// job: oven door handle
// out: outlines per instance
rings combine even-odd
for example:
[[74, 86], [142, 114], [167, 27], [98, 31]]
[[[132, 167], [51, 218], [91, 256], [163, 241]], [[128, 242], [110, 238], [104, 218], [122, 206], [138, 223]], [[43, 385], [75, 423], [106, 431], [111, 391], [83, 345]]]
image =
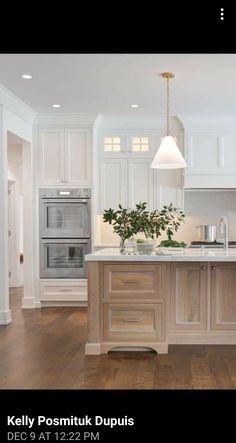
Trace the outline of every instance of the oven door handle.
[[91, 240], [89, 239], [41, 239], [41, 243], [46, 244], [54, 245], [56, 246], [59, 244], [65, 244], [69, 245], [78, 244], [86, 244]]
[[41, 200], [43, 204], [56, 204], [65, 203], [84, 204], [88, 204], [88, 200], [90, 199], [73, 199], [67, 198], [69, 199], [62, 198], [64, 199], [43, 199]]

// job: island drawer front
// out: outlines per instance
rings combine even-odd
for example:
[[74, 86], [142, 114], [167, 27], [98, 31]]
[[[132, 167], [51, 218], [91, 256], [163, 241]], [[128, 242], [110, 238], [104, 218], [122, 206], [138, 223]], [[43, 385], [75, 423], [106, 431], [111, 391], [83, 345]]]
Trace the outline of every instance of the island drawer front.
[[143, 304], [128, 304], [104, 303], [103, 308], [103, 334], [104, 338], [156, 338], [160, 338], [162, 334], [162, 304], [151, 304], [147, 305]]
[[104, 266], [104, 298], [121, 299], [129, 299], [150, 298], [150, 299], [162, 297], [161, 291], [162, 281], [162, 265], [131, 264], [120, 265], [116, 264], [108, 264]]

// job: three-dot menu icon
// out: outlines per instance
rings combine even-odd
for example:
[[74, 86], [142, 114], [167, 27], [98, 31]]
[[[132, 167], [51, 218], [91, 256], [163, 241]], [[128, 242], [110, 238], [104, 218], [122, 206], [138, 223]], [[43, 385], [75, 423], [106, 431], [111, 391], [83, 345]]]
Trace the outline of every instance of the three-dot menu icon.
[[224, 8], [220, 8], [220, 18], [222, 22], [224, 19]]

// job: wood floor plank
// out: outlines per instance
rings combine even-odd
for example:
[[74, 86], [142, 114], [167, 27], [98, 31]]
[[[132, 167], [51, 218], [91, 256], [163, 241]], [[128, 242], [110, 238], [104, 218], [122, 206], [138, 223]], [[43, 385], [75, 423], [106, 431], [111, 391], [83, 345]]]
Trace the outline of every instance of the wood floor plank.
[[87, 335], [87, 309], [82, 307], [54, 307], [30, 310], [21, 310], [22, 289], [16, 288], [11, 291], [10, 301], [13, 319], [13, 323], [7, 326], [0, 326], [0, 389], [54, 389], [185, 389], [236, 389], [236, 346], [174, 345], [169, 346], [169, 353], [159, 355], [154, 352], [110, 352], [104, 355], [96, 356], [86, 356], [84, 352]]

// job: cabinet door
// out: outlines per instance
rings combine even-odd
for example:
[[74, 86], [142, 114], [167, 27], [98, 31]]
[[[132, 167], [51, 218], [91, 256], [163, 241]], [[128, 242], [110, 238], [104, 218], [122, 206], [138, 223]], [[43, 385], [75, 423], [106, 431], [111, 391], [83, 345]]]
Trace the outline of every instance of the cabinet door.
[[98, 149], [101, 157], [107, 157], [118, 158], [124, 156], [126, 152], [126, 142], [125, 137], [123, 133], [119, 131], [113, 131], [109, 132], [105, 132], [100, 134], [98, 138]]
[[173, 263], [171, 266], [171, 329], [176, 330], [180, 329], [183, 330], [202, 330], [206, 329], [207, 290], [207, 267], [205, 263]]
[[234, 188], [236, 185], [236, 180], [235, 176], [236, 170], [236, 155], [235, 151], [236, 137], [236, 133], [231, 132], [227, 133], [218, 132], [208, 133], [198, 131], [200, 132], [189, 132], [186, 138], [186, 159], [188, 166], [184, 171], [184, 186], [187, 188]]
[[184, 201], [183, 196], [182, 181], [181, 172], [178, 168], [178, 170], [155, 170], [154, 175], [154, 205], [155, 209], [160, 209], [165, 205], [169, 205], [171, 202], [176, 207], [182, 210], [184, 209]]
[[135, 159], [133, 158], [128, 160], [128, 206], [135, 209], [135, 205], [140, 202], [148, 202], [147, 209], [152, 210], [153, 208], [153, 169], [150, 167], [151, 161], [150, 159]]
[[236, 329], [236, 263], [219, 263], [211, 266], [211, 329]]
[[90, 186], [90, 163], [91, 159], [90, 144], [90, 133], [89, 129], [72, 128], [68, 129], [65, 129], [65, 157], [66, 183], [71, 185], [86, 186]]
[[126, 196], [126, 189], [127, 185], [126, 174], [126, 159], [112, 159], [100, 159], [100, 175], [99, 179], [100, 183], [99, 188], [100, 186], [100, 212], [104, 212], [104, 209], [114, 208], [118, 208], [118, 205], [126, 206], [127, 201]]
[[65, 178], [64, 145], [64, 129], [54, 128], [43, 128], [39, 130], [39, 181], [41, 185], [60, 185], [65, 182]]
[[131, 155], [137, 157], [135, 158], [149, 157], [153, 157], [155, 153], [156, 145], [154, 142], [154, 138], [152, 132], [150, 131], [146, 131], [142, 130], [144, 131], [135, 131], [135, 132], [131, 134], [126, 136], [126, 152]]

